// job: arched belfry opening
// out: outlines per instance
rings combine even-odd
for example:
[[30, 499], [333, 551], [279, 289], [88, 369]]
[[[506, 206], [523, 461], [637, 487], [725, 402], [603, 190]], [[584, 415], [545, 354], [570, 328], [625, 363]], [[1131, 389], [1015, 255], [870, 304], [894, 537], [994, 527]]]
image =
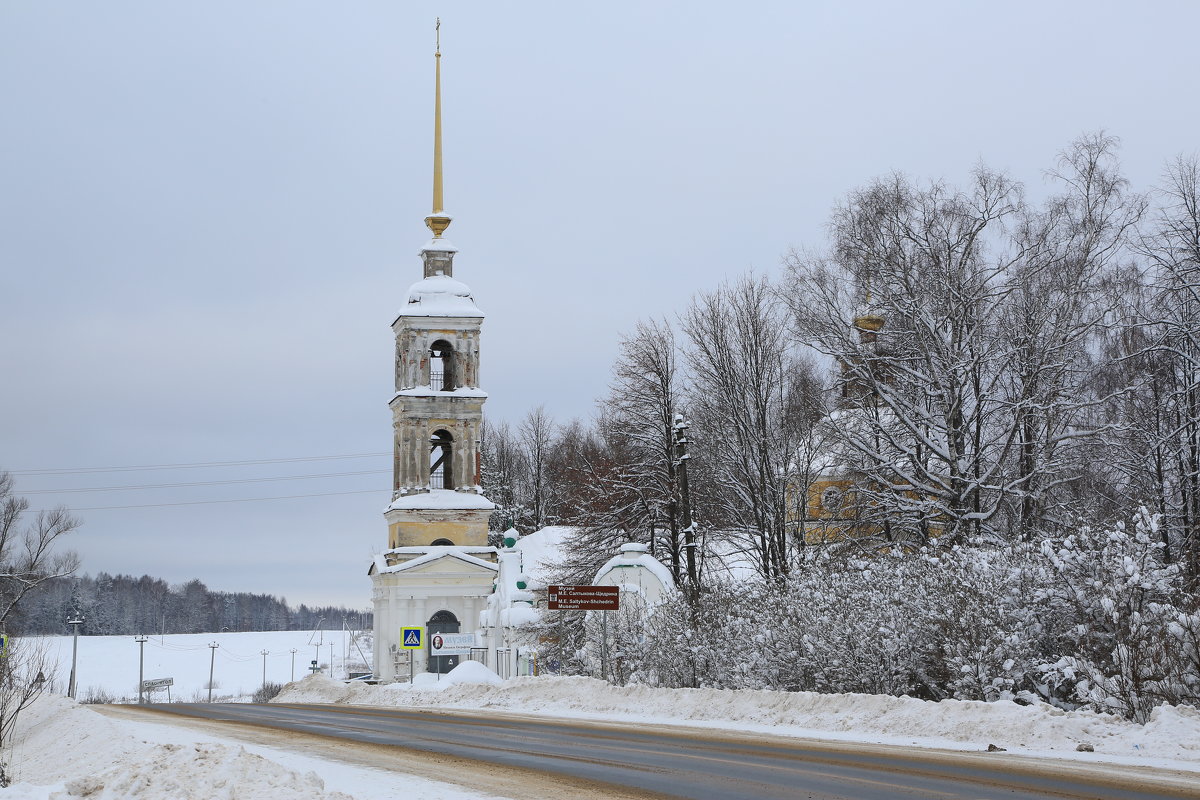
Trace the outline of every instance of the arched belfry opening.
[[439, 391], [453, 391], [456, 387], [456, 358], [453, 346], [445, 340], [440, 339], [431, 344], [430, 355], [430, 388]]
[[453, 489], [453, 456], [454, 440], [452, 434], [445, 430], [439, 429], [432, 434], [430, 441], [430, 489]]

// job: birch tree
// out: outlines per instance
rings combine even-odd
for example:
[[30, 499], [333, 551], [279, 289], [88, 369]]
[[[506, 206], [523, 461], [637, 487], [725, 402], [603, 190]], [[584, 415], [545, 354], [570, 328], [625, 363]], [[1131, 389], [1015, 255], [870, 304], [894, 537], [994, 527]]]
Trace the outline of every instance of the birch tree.
[[1157, 374], [1154, 389], [1162, 401], [1163, 420], [1161, 441], [1164, 458], [1160, 488], [1164, 495], [1165, 520], [1194, 588], [1200, 581], [1200, 160], [1181, 157], [1169, 165], [1160, 194], [1161, 206], [1142, 242], [1142, 250], [1151, 267], [1151, 285], [1154, 301], [1145, 324], [1151, 329], [1161, 371]]
[[[852, 469], [864, 478], [854, 492], [863, 518], [876, 518], [901, 535], [928, 539], [933, 524], [944, 525], [951, 541], [987, 530], [1010, 490], [1001, 468], [1016, 439], [1016, 422], [1003, 388], [1015, 354], [997, 328], [1012, 288], [1006, 279], [1013, 262], [990, 247], [1005, 222], [1020, 210], [1020, 189], [1003, 175], [979, 168], [968, 190], [958, 191], [939, 183], [920, 189], [900, 175], [877, 181], [858, 191], [833, 214], [833, 247], [829, 257], [793, 255], [787, 260], [793, 285], [787, 295], [801, 339], [840, 364], [843, 410], [829, 419]], [[861, 323], [880, 318], [885, 327], [877, 336]]]

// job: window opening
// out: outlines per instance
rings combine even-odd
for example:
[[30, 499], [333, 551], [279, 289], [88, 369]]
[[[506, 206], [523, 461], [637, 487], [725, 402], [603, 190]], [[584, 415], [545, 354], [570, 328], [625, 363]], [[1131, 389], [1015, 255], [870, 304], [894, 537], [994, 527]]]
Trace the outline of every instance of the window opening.
[[434, 432], [430, 440], [430, 487], [434, 489], [453, 489], [453, 437], [448, 431], [439, 430]]
[[452, 345], [444, 340], [438, 340], [431, 345], [430, 356], [430, 388], [437, 391], [452, 391], [456, 388], [454, 375], [455, 367], [455, 354]]

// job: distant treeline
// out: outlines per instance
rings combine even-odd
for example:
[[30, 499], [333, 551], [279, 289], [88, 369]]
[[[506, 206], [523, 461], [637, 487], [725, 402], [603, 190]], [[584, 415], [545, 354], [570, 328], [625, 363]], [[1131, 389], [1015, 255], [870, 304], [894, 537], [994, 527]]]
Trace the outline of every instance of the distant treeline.
[[48, 581], [24, 599], [8, 622], [8, 632], [12, 634], [70, 634], [66, 619], [80, 614], [86, 619], [80, 630], [80, 635], [135, 635], [141, 633], [191, 633], [229, 631], [267, 631], [316, 629], [340, 629], [344, 622], [350, 628], [369, 628], [372, 624], [372, 613], [338, 607], [289, 607], [286, 599], [263, 594], [209, 590], [199, 579], [172, 586], [157, 577], [101, 574]]

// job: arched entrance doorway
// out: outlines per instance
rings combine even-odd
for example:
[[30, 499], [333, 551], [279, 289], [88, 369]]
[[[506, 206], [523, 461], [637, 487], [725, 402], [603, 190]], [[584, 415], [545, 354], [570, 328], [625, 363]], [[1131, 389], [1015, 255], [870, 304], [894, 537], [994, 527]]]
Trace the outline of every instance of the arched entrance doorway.
[[[453, 613], [445, 610], [441, 610], [434, 614], [427, 623], [428, 639], [430, 643], [427, 647], [431, 648], [432, 637], [438, 633], [460, 633], [460, 623]], [[439, 674], [443, 674], [453, 669], [459, 662], [459, 656], [455, 655], [449, 656], [434, 656], [430, 655], [427, 659], [428, 663], [428, 671]]]

